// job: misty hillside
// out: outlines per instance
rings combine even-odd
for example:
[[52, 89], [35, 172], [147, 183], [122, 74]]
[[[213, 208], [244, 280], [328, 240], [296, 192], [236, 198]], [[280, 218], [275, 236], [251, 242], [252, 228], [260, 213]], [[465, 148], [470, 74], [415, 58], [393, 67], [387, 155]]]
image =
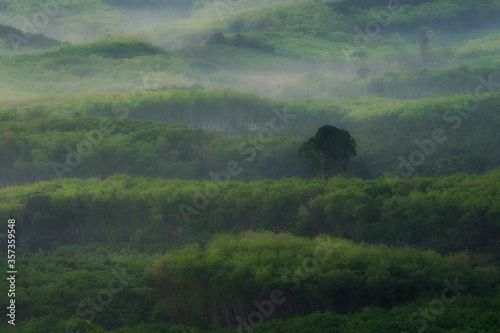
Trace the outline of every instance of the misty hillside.
[[7, 277], [0, 282], [5, 320], [0, 325], [0, 332], [182, 333], [233, 332], [385, 332], [394, 333], [427, 332], [482, 333], [499, 331], [500, 301], [500, 0], [339, 0], [333, 1], [311, 0], [0, 0], [0, 221], [0, 246]]
[[[96, 50], [105, 47], [102, 43], [126, 43], [129, 38], [146, 41], [166, 49], [167, 53], [162, 58], [143, 59], [162, 76], [162, 86], [188, 86], [198, 82], [207, 87], [249, 90], [260, 95], [282, 99], [316, 97], [336, 98], [350, 96], [362, 97], [366, 86], [367, 94], [393, 98], [415, 98], [444, 96], [473, 92], [478, 75], [497, 71], [498, 33], [496, 29], [499, 9], [494, 2], [481, 4], [466, 2], [452, 5], [446, 2], [424, 2], [418, 6], [399, 6], [390, 10], [382, 7], [376, 8], [385, 18], [372, 16], [376, 10], [362, 7], [354, 9], [343, 2], [322, 2], [280, 3], [268, 8], [257, 7], [246, 11], [247, 2], [240, 1], [242, 8], [224, 11], [215, 17], [208, 15], [190, 18], [180, 14], [175, 19], [153, 20], [148, 28], [123, 15], [122, 10], [140, 10], [127, 2], [115, 2], [101, 3], [97, 6], [78, 6], [78, 15], [69, 6], [57, 6], [57, 15], [42, 28], [10, 19], [12, 25], [63, 40], [79, 41], [106, 38], [97, 42], [93, 69], [89, 68], [76, 51], [70, 54], [53, 52], [33, 58], [19, 58], [16, 65], [42, 78], [47, 76], [52, 82], [59, 73], [56, 86], [35, 88], [39, 94], [70, 92], [83, 87], [83, 92], [102, 91], [121, 91], [108, 78], [106, 68], [118, 66], [120, 73], [130, 72], [130, 76], [136, 77], [147, 71], [122, 61], [102, 61], [101, 57], [110, 58]], [[368, 75], [362, 83], [356, 73], [363, 60], [352, 55], [357, 49], [366, 49]], [[2, 75], [18, 96], [23, 94], [23, 83], [15, 81], [23, 73], [10, 71]], [[423, 25], [432, 25], [432, 32], [424, 54], [419, 46], [417, 32]], [[79, 33], [90, 28], [95, 29], [91, 36], [70, 37], [58, 35], [53, 26], [72, 34], [73, 29]], [[177, 8], [180, 4], [150, 1], [143, 8]], [[11, 19], [25, 7], [4, 3], [4, 8]], [[87, 23], [90, 18], [101, 21], [101, 15], [106, 15], [107, 27]], [[33, 47], [33, 40], [21, 36], [16, 45]], [[78, 68], [67, 71], [67, 67], [58, 64], [77, 62]], [[211, 3], [194, 3], [192, 8], [211, 7]], [[71, 17], [72, 28], [60, 23], [67, 17]], [[128, 91], [137, 84], [128, 79]], [[174, 57], [180, 61], [171, 66], [170, 57]], [[71, 90], [76, 75], [78, 86]], [[136, 26], [136, 31], [128, 29], [126, 25]], [[12, 91], [6, 91], [3, 96], [12, 96]], [[4, 66], [15, 67], [6, 60]], [[86, 29], [80, 29], [78, 24], [85, 24]], [[34, 93], [33, 88], [29, 87], [28, 95]], [[144, 56], [151, 56], [155, 53], [140, 54]], [[57, 66], [46, 64], [57, 61]], [[304, 91], [300, 91], [303, 86], [309, 87]], [[10, 48], [8, 41], [4, 49]], [[154, 15], [161, 15], [161, 9]]]

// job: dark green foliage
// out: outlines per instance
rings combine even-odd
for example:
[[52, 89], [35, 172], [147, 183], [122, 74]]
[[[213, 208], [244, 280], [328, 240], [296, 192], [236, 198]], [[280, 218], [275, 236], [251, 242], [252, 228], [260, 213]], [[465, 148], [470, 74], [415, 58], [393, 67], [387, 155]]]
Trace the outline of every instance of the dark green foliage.
[[315, 135], [303, 144], [297, 151], [297, 156], [300, 161], [309, 165], [311, 173], [317, 175], [321, 175], [323, 180], [330, 176], [339, 174], [347, 170], [350, 158], [355, 157], [357, 153], [355, 148], [356, 144], [355, 140], [351, 137], [348, 131], [328, 125], [324, 125], [318, 129]]
[[225, 44], [226, 43], [226, 39], [223, 33], [219, 32], [218, 32], [214, 34], [213, 34], [206, 43], [209, 45]]
[[[199, 129], [190, 129], [183, 125], [172, 125], [120, 119], [110, 120], [110, 132], [101, 131], [101, 118], [80, 117], [80, 113], [75, 112], [75, 118], [53, 120], [36, 124], [22, 121], [0, 124], [2, 131], [0, 138], [0, 148], [2, 185], [58, 178], [58, 169], [62, 178], [73, 177], [87, 178], [92, 177], [105, 178], [115, 173], [121, 173], [137, 176], [158, 176], [166, 178], [197, 179], [210, 179], [210, 172], [216, 173], [225, 169], [228, 162], [236, 161], [246, 169], [239, 176], [240, 180], [289, 177], [299, 175], [307, 177], [307, 169], [294, 160], [295, 152], [301, 142], [296, 139], [278, 138], [265, 142], [265, 151], [258, 151], [243, 137], [228, 137], [207, 133]], [[79, 144], [89, 145], [84, 151], [89, 150], [81, 164], [66, 170], [61, 165], [65, 165], [71, 150], [78, 151]]]
[[[17, 324], [14, 331], [4, 321], [0, 326], [3, 332], [41, 332], [62, 331], [71, 323], [85, 332], [214, 332], [224, 332], [221, 327], [230, 328], [229, 332], [237, 332], [239, 317], [246, 321], [250, 313], [257, 310], [255, 302], [263, 304], [271, 299], [272, 292], [279, 289], [281, 305], [264, 305], [270, 312], [262, 326], [251, 328], [256, 332], [279, 332], [283, 331], [318, 332], [328, 329], [349, 333], [360, 332], [402, 330], [415, 327], [407, 320], [415, 313], [423, 319], [423, 309], [430, 309], [433, 319], [427, 322], [438, 333], [454, 327], [457, 332], [468, 332], [466, 327], [479, 327], [492, 332], [498, 324], [500, 274], [497, 269], [477, 266], [466, 253], [442, 257], [433, 251], [420, 251], [408, 247], [396, 248], [383, 245], [356, 244], [351, 241], [323, 236], [310, 239], [281, 234], [247, 232], [236, 236], [219, 235], [203, 247], [194, 243], [162, 255], [145, 255], [110, 246], [61, 247], [49, 254], [41, 251], [18, 258], [18, 270], [24, 272], [23, 277], [17, 280], [16, 293]], [[443, 291], [449, 302], [442, 307], [442, 312], [434, 312], [437, 300], [441, 299]], [[7, 291], [7, 280], [2, 279], [0, 287]], [[450, 283], [460, 286], [454, 293], [449, 288]], [[95, 307], [91, 307], [89, 300], [95, 302]]]
[[61, 42], [43, 35], [41, 34], [35, 34], [25, 33], [18, 29], [8, 26], [0, 24], [0, 39], [4, 39], [6, 44], [12, 48], [16, 51], [20, 49], [31, 48], [36, 48], [43, 49], [61, 45]]
[[[175, 129], [186, 138], [181, 148], [186, 150], [181, 158], [174, 156], [181, 146], [164, 146], [160, 139], [164, 132], [169, 132], [168, 126], [124, 119], [113, 121], [114, 130], [105, 136], [103, 143], [95, 146], [85, 162], [70, 177], [106, 177], [116, 172], [134, 175], [207, 179], [209, 171], [217, 172], [223, 170], [228, 161], [234, 160], [245, 166], [241, 180], [289, 177], [308, 177], [307, 168], [294, 160], [298, 147], [323, 124], [329, 123], [345, 129], [356, 139], [357, 154], [347, 175], [368, 178], [378, 177], [389, 171], [398, 176], [399, 156], [406, 158], [419, 147], [415, 142], [430, 139], [434, 130], [441, 127], [448, 140], [434, 145], [434, 150], [412, 174], [423, 176], [450, 175], [458, 172], [483, 173], [499, 166], [500, 156], [486, 152], [500, 142], [500, 133], [494, 128], [499, 121], [495, 111], [500, 104], [500, 94], [485, 94], [474, 112], [464, 110], [474, 96], [461, 96], [413, 101], [397, 101], [379, 98], [330, 100], [324, 99], [310, 99], [305, 101], [275, 102], [248, 93], [191, 87], [183, 89], [101, 95], [44, 97], [33, 99], [8, 100], [0, 106], [0, 145], [2, 181], [12, 183], [32, 182], [56, 177], [51, 165], [52, 161], [64, 162], [68, 153], [66, 144], [75, 149], [87, 132], [99, 129], [100, 117], [121, 117], [128, 109], [128, 118], [170, 123], [181, 123], [193, 128], [199, 127], [208, 132], [219, 132], [219, 135], [193, 135], [189, 129]], [[280, 129], [282, 125], [275, 112], [295, 116], [272, 138], [267, 139], [270, 121], [277, 119], [275, 126]], [[472, 88], [475, 73], [463, 70], [456, 77], [470, 78]], [[150, 134], [137, 141], [132, 133], [136, 131]], [[426, 71], [419, 71], [411, 75], [422, 78]], [[490, 79], [486, 72], [482, 72], [485, 83]], [[476, 142], [489, 142], [479, 148]]]
[[[52, 250], [58, 244], [86, 244], [96, 242], [110, 244], [127, 244], [132, 248], [142, 250], [151, 247], [162, 249], [173, 248], [184, 242], [197, 240], [204, 242], [217, 232], [237, 232], [247, 230], [289, 231], [301, 236], [312, 236], [322, 233], [360, 241], [398, 245], [413, 245], [426, 249], [431, 248], [442, 253], [457, 252], [466, 250], [488, 254], [493, 262], [498, 261], [499, 245], [496, 239], [500, 236], [498, 191], [500, 172], [492, 172], [482, 176], [459, 175], [442, 178], [414, 178], [399, 182], [389, 179], [367, 181], [339, 178], [333, 178], [328, 181], [291, 179], [271, 180], [245, 183], [232, 181], [238, 176], [230, 176], [224, 169], [211, 175], [215, 180], [203, 182], [159, 179], [116, 175], [103, 181], [92, 179], [86, 181], [74, 179], [39, 183], [22, 187], [9, 187], [0, 190], [0, 219], [19, 218], [18, 232], [24, 236], [23, 251]], [[46, 221], [50, 221], [50, 226], [44, 228]]]
[[[63, 40], [95, 40], [85, 44], [67, 44], [0, 25], [0, 95], [14, 99], [0, 99], [0, 222], [15, 217], [17, 254], [16, 327], [0, 322], [0, 332], [179, 333], [280, 332], [430, 332], [477, 333], [496, 332], [500, 326], [500, 273], [496, 267], [500, 262], [500, 155], [498, 61], [500, 35], [488, 29], [499, 27], [500, 1], [439, 0], [431, 1], [346, 0], [332, 1], [282, 0], [77, 0], [58, 2], [58, 9], [49, 8], [54, 2], [31, 0], [0, 0], [0, 19]], [[91, 299], [106, 298], [117, 269], [128, 278], [103, 308], [89, 306]], [[345, 172], [346, 177], [333, 177], [326, 182], [308, 178], [307, 169], [296, 160], [297, 152], [313, 171], [325, 176]], [[26, 21], [44, 12], [51, 18], [38, 30]], [[303, 100], [275, 101], [225, 87], [274, 97]], [[0, 255], [7, 257], [4, 229], [0, 231]], [[283, 304], [269, 303], [275, 290], [282, 292]], [[13, 33], [20, 37], [19, 52], [11, 51]], [[325, 123], [345, 129], [326, 126], [299, 149], [300, 145]], [[141, 30], [133, 39], [123, 35], [133, 27]], [[55, 164], [67, 167], [57, 180]], [[9, 289], [6, 278], [0, 280], [1, 293]], [[67, 170], [74, 153], [82, 159]], [[347, 150], [334, 149], [340, 136]], [[453, 281], [464, 287], [453, 291]], [[34, 49], [56, 46], [49, 51]]]
[[[91, 254], [80, 254], [69, 257], [62, 250], [53, 256], [46, 256], [41, 252], [17, 260], [18, 270], [24, 272], [23, 277], [17, 280], [16, 293], [16, 319], [23, 332], [52, 332], [54, 328], [63, 333], [67, 324], [74, 323], [84, 332], [104, 332], [127, 326], [134, 326], [139, 322], [144, 322], [148, 320], [152, 309], [159, 298], [152, 293], [154, 286], [151, 280], [144, 277], [144, 268], [153, 262], [154, 256], [130, 254], [123, 251], [121, 255], [105, 253], [106, 249], [102, 248], [103, 252], [96, 251]], [[86, 301], [93, 298], [97, 307], [93, 308]], [[9, 332], [5, 327], [0, 325], [2, 332]], [[100, 296], [103, 301], [104, 306], [98, 300]], [[2, 282], [0, 287], [5, 288], [6, 284]]]
[[[480, 327], [491, 330], [498, 326], [499, 293], [495, 288], [499, 281], [498, 269], [473, 267], [465, 254], [442, 258], [435, 253], [418, 251], [408, 248], [396, 249], [385, 246], [356, 244], [340, 239], [317, 238], [312, 240], [295, 237], [286, 234], [247, 233], [237, 236], [221, 235], [203, 248], [194, 244], [162, 256], [147, 256], [123, 251], [119, 254], [110, 253], [119, 250], [106, 247], [88, 247], [76, 250], [62, 247], [51, 256], [41, 252], [18, 259], [18, 270], [25, 272], [23, 278], [17, 280], [16, 296], [17, 324], [14, 331], [4, 321], [0, 326], [3, 332], [19, 332], [48, 333], [54, 330], [63, 331], [69, 323], [86, 332], [203, 332], [214, 331], [216, 326], [208, 324], [215, 319], [228, 320], [236, 333], [238, 315], [245, 317], [256, 309], [253, 301], [266, 301], [274, 287], [283, 291], [284, 304], [275, 307], [268, 319], [288, 318], [299, 310], [304, 316], [270, 321], [259, 327], [251, 328], [257, 332], [276, 332], [295, 330], [302, 332], [316, 332], [326, 329], [336, 328], [340, 332], [368, 332], [375, 327], [380, 331], [414, 328], [407, 320], [412, 314], [428, 308], [431, 301], [439, 298], [446, 284], [443, 280], [455, 281], [466, 287], [457, 298], [449, 290], [447, 296], [452, 300], [434, 320], [427, 323], [437, 332], [444, 332], [451, 327], [465, 333], [467, 327]], [[102, 306], [97, 299], [93, 320], [88, 322], [91, 307], [85, 304], [89, 299], [106, 298], [105, 292], [110, 290], [110, 284], [117, 291], [112, 293], [110, 302]], [[322, 241], [327, 245], [318, 252], [322, 255], [313, 267], [306, 271], [303, 263], [306, 258], [313, 258]], [[338, 312], [310, 313], [323, 301], [321, 312], [337, 306]], [[190, 326], [174, 326], [175, 321], [185, 323]], [[0, 282], [0, 286], [5, 289], [7, 284], [5, 279]], [[180, 316], [179, 309], [190, 316]], [[228, 303], [232, 299], [238, 299], [239, 303]], [[122, 277], [124, 284], [117, 280], [117, 276]], [[349, 307], [355, 311], [345, 314]], [[291, 290], [298, 282], [298, 288]]]
[[[351, 8], [352, 11], [357, 8], [364, 9], [368, 9], [376, 7], [388, 7], [391, 3], [393, 7], [397, 4], [403, 4], [403, 2], [398, 1], [376, 0], [339, 0], [331, 3], [330, 6], [335, 8], [342, 12], [349, 13]], [[435, 0], [413, 0], [410, 5], [416, 6], [421, 4], [431, 2]]]
[[246, 38], [244, 35], [238, 33], [233, 37], [235, 38], [231, 40], [230, 39], [229, 44], [237, 47], [244, 47], [260, 51], [266, 53], [274, 53], [275, 49], [272, 45], [266, 45], [257, 40], [251, 39]]
[[58, 50], [51, 53], [47, 53], [43, 56], [48, 57], [53, 55], [62, 56], [85, 56], [96, 55], [104, 57], [102, 58], [122, 59], [133, 58], [141, 56], [147, 56], [165, 54], [164, 50], [158, 47], [148, 43], [140, 41], [132, 41], [128, 40], [126, 41], [103, 41], [96, 43], [82, 44], [74, 46], [66, 46]]

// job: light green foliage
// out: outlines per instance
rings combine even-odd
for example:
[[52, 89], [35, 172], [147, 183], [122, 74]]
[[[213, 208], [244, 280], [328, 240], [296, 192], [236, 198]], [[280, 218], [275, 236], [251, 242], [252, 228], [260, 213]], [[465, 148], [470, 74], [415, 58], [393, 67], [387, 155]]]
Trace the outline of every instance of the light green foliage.
[[[226, 322], [230, 324], [238, 314], [252, 312], [252, 296], [259, 300], [266, 297], [276, 289], [281, 290], [286, 303], [295, 303], [294, 308], [286, 304], [276, 309], [271, 318], [293, 316], [298, 313], [320, 310], [315, 304], [322, 304], [320, 309], [344, 313], [359, 310], [368, 304], [381, 307], [390, 307], [416, 296], [415, 292], [428, 296], [444, 288], [441, 282], [451, 276], [458, 276], [462, 284], [469, 286], [469, 294], [483, 289], [481, 282], [473, 282], [478, 275], [490, 280], [484, 291], [494, 286], [500, 279], [497, 270], [463, 267], [463, 272], [456, 266], [447, 266], [447, 260], [432, 252], [420, 252], [410, 248], [396, 249], [383, 245], [379, 246], [356, 244], [346, 240], [321, 237], [314, 239], [302, 239], [285, 234], [257, 233], [249, 232], [238, 236], [220, 235], [203, 248], [195, 244], [170, 253], [158, 260], [148, 269], [147, 274], [158, 283], [159, 291], [168, 306], [165, 315], [177, 322], [184, 321], [177, 315], [179, 306], [185, 314], [199, 309], [198, 315], [208, 321]], [[228, 318], [217, 309], [223, 309], [231, 314]], [[359, 316], [368, 315], [369, 309], [365, 309]], [[307, 260], [310, 266], [303, 266]], [[183, 302], [174, 306], [177, 301]]]

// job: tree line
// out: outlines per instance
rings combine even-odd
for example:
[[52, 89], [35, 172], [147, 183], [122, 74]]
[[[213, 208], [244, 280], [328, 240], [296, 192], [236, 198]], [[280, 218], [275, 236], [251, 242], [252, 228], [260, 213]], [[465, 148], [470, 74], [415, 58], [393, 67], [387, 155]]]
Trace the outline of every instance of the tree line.
[[333, 177], [327, 181], [292, 178], [288, 179], [239, 182], [221, 173], [215, 175], [212, 181], [186, 181], [116, 175], [103, 180], [93, 179], [85, 180], [69, 179], [38, 183], [21, 187], [1, 188], [0, 219], [14, 218], [19, 221], [18, 234], [24, 251], [53, 250], [62, 244], [77, 244], [81, 246], [93, 243], [128, 245], [131, 249], [164, 251], [195, 240], [204, 245], [215, 234], [222, 232], [239, 232], [249, 230], [267, 230], [275, 232], [290, 232], [296, 235], [310, 237], [322, 233], [359, 241], [397, 245], [411, 245], [444, 253], [464, 251], [487, 255], [492, 262], [498, 261], [499, 211], [498, 197], [499, 172], [495, 171], [481, 176], [456, 175], [448, 177], [426, 178], [415, 177], [397, 182], [393, 179], [380, 178], [366, 181]]
[[[479, 94], [405, 101], [370, 97], [365, 99], [349, 98], [335, 100], [323, 99], [310, 99], [302, 101], [274, 102], [251, 94], [231, 91], [194, 88], [134, 93], [104, 94], [76, 97], [69, 96], [8, 100], [0, 107], [0, 171], [4, 185], [29, 183], [58, 177], [105, 178], [115, 173], [143, 176], [204, 180], [211, 179], [210, 174], [223, 171], [231, 160], [245, 166], [239, 180], [278, 179], [282, 177], [310, 177], [310, 173], [296, 158], [296, 153], [302, 143], [320, 127], [326, 124], [347, 130], [356, 142], [357, 156], [352, 159], [347, 175], [367, 179], [389, 174], [400, 177], [452, 175], [459, 172], [482, 174], [498, 166], [500, 157], [489, 153], [500, 141], [500, 135], [494, 126], [498, 121], [495, 110], [500, 104], [500, 94], [487, 92], [494, 87], [494, 76], [486, 76], [481, 84], [478, 80]], [[72, 156], [80, 161], [71, 166], [65, 162]], [[440, 133], [437, 140], [433, 140], [433, 133]], [[109, 131], [100, 129], [104, 123]]]
[[[247, 232], [238, 235], [220, 234], [204, 246], [193, 243], [165, 254], [145, 255], [119, 247], [114, 248], [104, 245], [80, 247], [62, 246], [50, 253], [41, 251], [19, 257], [17, 265], [24, 277], [18, 280], [16, 291], [17, 324], [14, 328], [2, 321], [0, 328], [5, 332], [45, 333], [78, 330], [95, 333], [111, 332], [120, 333], [169, 331], [182, 333], [223, 332], [265, 332], [288, 331], [315, 332], [333, 328], [340, 333], [369, 332], [374, 329], [391, 332], [414, 331], [428, 327], [437, 332], [446, 332], [451, 327], [468, 327], [456, 332], [470, 332], [471, 328], [494, 330], [498, 324], [497, 314], [500, 298], [498, 288], [500, 277], [498, 269], [493, 268], [465, 253], [442, 256], [432, 251], [421, 251], [408, 247], [397, 248], [385, 245], [370, 245], [324, 235], [312, 239], [293, 236], [287, 233]], [[2, 279], [0, 287], [8, 289], [8, 280]], [[469, 320], [472, 312], [475, 320]]]

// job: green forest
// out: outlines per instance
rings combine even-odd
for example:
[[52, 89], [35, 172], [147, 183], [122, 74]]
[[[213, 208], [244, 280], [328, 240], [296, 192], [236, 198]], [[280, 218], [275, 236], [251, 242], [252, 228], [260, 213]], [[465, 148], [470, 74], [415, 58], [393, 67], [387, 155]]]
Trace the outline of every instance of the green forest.
[[479, 333], [500, 332], [500, 4], [500, 0], [141, 0], [0, 0], [0, 254], [4, 278], [0, 280], [1, 332], [12, 333], [157, 333], [328, 332], [337, 333]]

